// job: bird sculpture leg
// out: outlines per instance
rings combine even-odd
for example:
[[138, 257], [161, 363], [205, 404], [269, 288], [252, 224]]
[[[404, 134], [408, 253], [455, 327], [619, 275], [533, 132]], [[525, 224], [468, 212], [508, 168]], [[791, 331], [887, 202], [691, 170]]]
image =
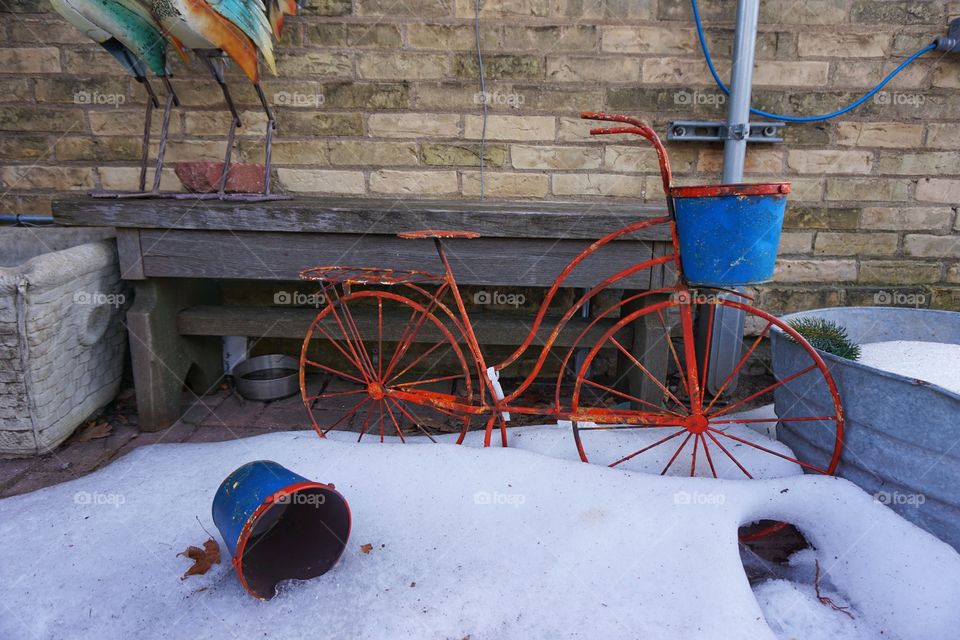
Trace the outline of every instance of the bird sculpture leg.
[[207, 50], [199, 52], [207, 67], [220, 87], [227, 105], [232, 117], [227, 143], [222, 173], [218, 185], [217, 197], [223, 200], [231, 161], [232, 149], [235, 139], [236, 129], [242, 125], [224, 76], [223, 54], [218, 50]]
[[135, 80], [143, 85], [148, 95], [143, 136], [142, 141], [141, 163], [139, 179], [139, 191], [144, 193], [145, 189], [147, 165], [149, 157], [149, 149], [152, 125], [152, 116], [153, 110], [159, 106], [159, 100], [150, 83], [146, 76], [139, 76]]
[[[165, 150], [169, 129], [171, 109], [175, 106], [180, 107], [179, 99], [173, 88], [168, 77], [164, 76], [162, 80], [167, 91], [167, 96], [163, 116], [157, 157], [152, 188], [150, 193], [154, 196], [159, 195], [160, 186], [164, 161]], [[142, 171], [141, 178], [141, 190], [143, 189], [144, 175]]]
[[272, 140], [275, 129], [275, 119], [261, 86], [257, 82], [254, 86], [259, 99], [267, 117], [265, 144], [264, 194], [266, 196], [270, 196], [271, 178], [272, 146]]

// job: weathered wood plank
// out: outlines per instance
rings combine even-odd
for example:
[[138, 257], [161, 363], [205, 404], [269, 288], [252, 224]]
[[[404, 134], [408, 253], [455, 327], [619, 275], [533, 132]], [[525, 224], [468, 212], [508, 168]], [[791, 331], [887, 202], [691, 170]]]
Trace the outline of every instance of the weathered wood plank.
[[[319, 310], [310, 308], [293, 308], [201, 305], [182, 310], [177, 317], [177, 327], [180, 335], [212, 336], [237, 335], [261, 338], [303, 338]], [[470, 314], [480, 345], [519, 345], [528, 333], [528, 324], [519, 321], [516, 315], [487, 311]], [[410, 318], [409, 313], [383, 313], [384, 340], [398, 340]], [[570, 320], [558, 336], [556, 346], [571, 346], [577, 336], [591, 321], [576, 316]], [[377, 324], [376, 314], [371, 310], [353, 309], [353, 316], [362, 335], [372, 335]], [[588, 333], [584, 344], [592, 345], [617, 319], [599, 321]], [[440, 333], [429, 323], [425, 323], [417, 339], [421, 342], [431, 342], [440, 338]], [[544, 340], [556, 325], [557, 318], [546, 317], [538, 335]]]
[[[664, 215], [666, 205], [641, 203], [577, 202], [541, 202], [438, 201], [344, 198], [316, 198], [256, 203], [178, 200], [113, 200], [74, 196], [56, 199], [53, 206], [55, 220], [62, 225], [87, 226], [96, 225], [137, 228], [330, 233], [394, 235], [398, 232], [425, 229], [451, 229], [475, 231], [489, 237], [520, 238], [595, 239], [640, 219]], [[628, 239], [669, 241], [669, 230], [664, 224], [633, 233]]]
[[141, 280], [145, 278], [142, 265], [139, 230], [125, 228], [117, 230], [117, 238], [118, 260], [122, 278], [126, 280]]
[[[443, 273], [432, 241], [426, 240], [406, 240], [384, 236], [334, 234], [169, 230], [141, 230], [144, 272], [149, 277], [296, 280], [301, 269], [319, 265], [372, 266]], [[494, 238], [444, 241], [457, 280], [462, 284], [546, 286], [587, 246], [584, 241], [544, 239], [516, 239], [509, 242]], [[652, 256], [653, 243], [628, 243], [614, 243], [601, 248], [577, 267], [563, 285], [567, 287], [592, 287], [605, 278]], [[618, 283], [618, 287], [644, 289], [650, 286], [650, 270], [643, 270]]]

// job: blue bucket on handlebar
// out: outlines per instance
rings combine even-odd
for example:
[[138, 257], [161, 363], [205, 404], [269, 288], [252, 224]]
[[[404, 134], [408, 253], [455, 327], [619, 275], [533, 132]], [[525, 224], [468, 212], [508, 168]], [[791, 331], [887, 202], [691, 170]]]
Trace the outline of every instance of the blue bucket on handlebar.
[[260, 599], [272, 599], [278, 582], [289, 579], [305, 580], [322, 575], [333, 567], [344, 551], [351, 528], [351, 513], [346, 501], [333, 485], [311, 481], [272, 461], [262, 460], [248, 463], [235, 470], [223, 481], [215, 495], [212, 508], [213, 519], [232, 557], [232, 563], [243, 587], [252, 595]]
[[751, 184], [675, 187], [671, 189], [682, 267], [686, 282], [693, 285], [725, 287], [758, 284], [772, 279], [785, 210], [787, 195], [790, 191], [790, 183], [767, 183], [763, 184]]

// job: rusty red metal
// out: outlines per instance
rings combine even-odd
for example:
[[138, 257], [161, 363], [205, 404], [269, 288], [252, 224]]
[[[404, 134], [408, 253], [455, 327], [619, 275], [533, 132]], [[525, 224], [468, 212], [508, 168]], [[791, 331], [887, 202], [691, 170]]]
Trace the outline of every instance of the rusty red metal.
[[[832, 475], [838, 463], [843, 440], [843, 415], [837, 388], [820, 356], [793, 329], [767, 313], [724, 295], [721, 288], [691, 289], [684, 281], [672, 198], [789, 193], [789, 183], [673, 187], [668, 154], [656, 133], [642, 121], [622, 115], [586, 111], [581, 117], [624, 125], [590, 130], [593, 135], [637, 134], [651, 143], [657, 153], [666, 202], [666, 215], [635, 221], [593, 242], [562, 269], [548, 290], [522, 343], [502, 361], [490, 367], [475, 331], [442, 240], [479, 237], [471, 231], [428, 230], [400, 233], [403, 239], [433, 239], [444, 274], [369, 268], [321, 267], [305, 270], [301, 277], [321, 281], [332, 295], [309, 329], [301, 354], [300, 390], [315, 428], [322, 437], [345, 420], [360, 421], [360, 440], [369, 432], [400, 435], [417, 430], [431, 436], [423, 411], [438, 413], [454, 424], [461, 443], [474, 417], [485, 419], [484, 445], [490, 446], [494, 428], [506, 447], [508, 414], [543, 415], [572, 422], [576, 446], [582, 461], [590, 461], [592, 433], [621, 429], [663, 429], [663, 434], [609, 465], [618, 466], [673, 442], [676, 447], [662, 471], [716, 477], [720, 459], [749, 478], [754, 477], [743, 458], [744, 449], [784, 459], [806, 470]], [[812, 461], [789, 456], [752, 441], [734, 430], [749, 423], [727, 417], [727, 413], [765, 399], [802, 375], [821, 377], [834, 402], [834, 415], [791, 416], [791, 422], [829, 423], [833, 446], [826, 461]], [[552, 302], [572, 271], [606, 245], [621, 237], [657, 225], [668, 225], [673, 251], [641, 261], [602, 280], [566, 309], [546, 337], [539, 335]], [[694, 315], [706, 318], [707, 340], [712, 335], [714, 310], [718, 305], [737, 309], [763, 329], [718, 390], [706, 388], [709, 354], [698, 352]], [[810, 359], [808, 367], [761, 390], [730, 398], [731, 379], [761, 360], [757, 347], [773, 327], [784, 332], [804, 347]], [[678, 280], [674, 286], [633, 294], [596, 311], [562, 355], [555, 354], [559, 335], [588, 303], [636, 272], [673, 264]], [[640, 321], [661, 329], [677, 382], [661, 381], [624, 342], [623, 333]], [[339, 395], [310, 392], [306, 373], [310, 369], [355, 385], [358, 400], [338, 422], [328, 425], [314, 415], [313, 404]], [[616, 382], [607, 383], [595, 374], [598, 354], [608, 348], [659, 391], [659, 404], [641, 397]], [[527, 403], [524, 398], [553, 356], [561, 363], [549, 406]], [[402, 379], [440, 349], [452, 352], [454, 376], [428, 375], [409, 382]], [[531, 368], [509, 394], [502, 391], [497, 377], [534, 348], [538, 349], [526, 362]], [[335, 286], [352, 283], [402, 285], [413, 298], [376, 290], [339, 294]], [[318, 341], [325, 343], [349, 364], [345, 367], [316, 361], [307, 353]], [[377, 300], [378, 323], [358, 324], [350, 308], [364, 301]], [[402, 305], [409, 313], [399, 330], [383, 320], [385, 302]], [[579, 353], [586, 353], [573, 370], [573, 392], [564, 389], [564, 371], [570, 371]], [[608, 328], [596, 341], [587, 342], [603, 321]], [[430, 387], [448, 383], [460, 390], [448, 393]], [[432, 345], [419, 354], [413, 345], [423, 342]], [[432, 331], [433, 339], [417, 340], [422, 331]], [[773, 419], [756, 419], [759, 426]]]

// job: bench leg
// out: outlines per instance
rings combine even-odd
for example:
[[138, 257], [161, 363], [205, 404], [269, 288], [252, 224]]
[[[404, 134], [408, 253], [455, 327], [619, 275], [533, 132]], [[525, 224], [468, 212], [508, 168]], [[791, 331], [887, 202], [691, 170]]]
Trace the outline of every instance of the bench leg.
[[219, 340], [180, 336], [177, 327], [177, 315], [182, 309], [201, 303], [214, 304], [218, 297], [216, 287], [211, 284], [181, 280], [152, 279], [136, 282], [135, 300], [127, 315], [127, 321], [139, 418], [139, 426], [142, 431], [156, 431], [173, 424], [179, 418], [182, 392], [185, 382], [196, 394], [201, 395], [215, 388], [222, 378], [221, 346]]
[[[649, 314], [640, 318], [633, 323], [633, 335], [630, 347], [631, 355], [662, 383], [666, 385], [669, 359], [669, 347], [664, 329], [657, 314]], [[657, 406], [662, 406], [664, 393], [649, 377], [632, 364], [626, 356], [620, 354], [618, 365], [625, 378], [624, 383], [628, 394]], [[625, 305], [622, 313], [628, 314], [646, 305], [654, 304], [668, 298], [669, 294], [648, 295], [641, 300]], [[637, 409], [645, 408], [650, 409], [648, 405], [633, 403]], [[625, 291], [624, 296], [633, 295], [634, 291]]]

